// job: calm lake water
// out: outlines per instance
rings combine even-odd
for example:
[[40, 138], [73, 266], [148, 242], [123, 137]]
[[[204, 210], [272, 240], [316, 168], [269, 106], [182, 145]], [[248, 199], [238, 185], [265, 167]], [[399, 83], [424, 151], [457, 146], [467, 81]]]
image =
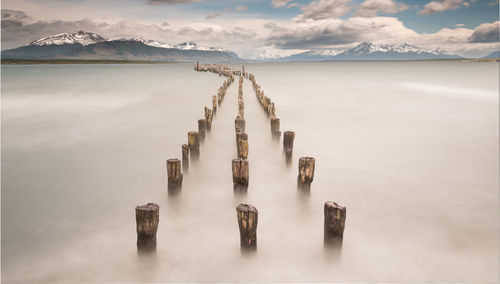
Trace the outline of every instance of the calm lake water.
[[[194, 72], [192, 64], [134, 65], [58, 65], [2, 66], [1, 143], [2, 283], [172, 282], [429, 282], [499, 282], [499, 134], [499, 63], [396, 62], [372, 63], [299, 63], [245, 64], [275, 103], [282, 130], [296, 131], [293, 164], [287, 168], [280, 143], [272, 141], [269, 122], [260, 106], [248, 80], [244, 81], [245, 114], [249, 139], [250, 184], [246, 196], [234, 195], [232, 186], [231, 161], [236, 155], [234, 119], [237, 114], [237, 79], [231, 86], [215, 117], [211, 132], [201, 147], [201, 159], [185, 173], [182, 193], [174, 198], [167, 195], [166, 158], [181, 158], [181, 144], [187, 143], [187, 131], [197, 130], [197, 121], [225, 78], [212, 73]], [[156, 254], [138, 254], [136, 246], [135, 206], [153, 202], [160, 204], [160, 221]], [[323, 247], [323, 205], [329, 199], [348, 207], [342, 254], [333, 254]], [[241, 202], [251, 203], [259, 209], [258, 248], [254, 255], [242, 255], [239, 246], [239, 233], [235, 208]], [[316, 175], [309, 195], [298, 192], [296, 187], [297, 163], [300, 156], [316, 157]]]

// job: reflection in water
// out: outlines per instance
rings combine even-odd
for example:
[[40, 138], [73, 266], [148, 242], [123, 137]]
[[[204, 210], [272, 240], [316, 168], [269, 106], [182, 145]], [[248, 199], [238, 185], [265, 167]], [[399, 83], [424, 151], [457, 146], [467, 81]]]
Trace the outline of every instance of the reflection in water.
[[[244, 84], [246, 131], [249, 136], [249, 166], [250, 180], [247, 190], [241, 192], [233, 188], [231, 162], [236, 156], [234, 119], [237, 114], [237, 84], [233, 83], [218, 109], [210, 132], [201, 145], [199, 162], [191, 164], [183, 179], [182, 190], [172, 192], [167, 189], [166, 159], [181, 158], [181, 145], [187, 143], [187, 132], [197, 130], [197, 123], [225, 78], [206, 72], [194, 72], [191, 64], [132, 65], [74, 65], [2, 66], [2, 280], [7, 283], [164, 282], [497, 282], [499, 269], [498, 171], [498, 63], [382, 63], [333, 63], [245, 64], [275, 103], [282, 130], [291, 129], [296, 133], [292, 158], [283, 158], [282, 143], [273, 141], [269, 119], [260, 106], [248, 80]], [[134, 207], [154, 201], [160, 206], [156, 251], [146, 254], [137, 252]], [[341, 250], [323, 246], [324, 204], [326, 200], [336, 201], [350, 209]], [[258, 250], [252, 254], [241, 253], [235, 208], [240, 203], [254, 204], [259, 211]], [[319, 161], [310, 190], [297, 189], [298, 158], [313, 156]], [[447, 88], [446, 95], [393, 83], [412, 82]]]

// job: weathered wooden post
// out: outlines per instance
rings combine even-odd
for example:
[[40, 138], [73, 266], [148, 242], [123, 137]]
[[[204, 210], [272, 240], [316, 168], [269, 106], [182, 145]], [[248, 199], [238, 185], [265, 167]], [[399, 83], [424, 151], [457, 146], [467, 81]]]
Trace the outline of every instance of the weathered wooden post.
[[243, 118], [244, 118], [244, 104], [243, 99], [239, 99], [238, 104], [238, 117]]
[[186, 173], [189, 167], [189, 147], [187, 144], [183, 144], [182, 147], [182, 161], [183, 171]]
[[181, 161], [177, 159], [168, 159], [167, 162], [168, 187], [168, 189], [177, 189], [181, 187], [182, 185], [183, 176], [181, 172]]
[[237, 141], [242, 140], [247, 140], [248, 142], [248, 134], [246, 133], [236, 132], [236, 140], [237, 150], [238, 154], [240, 152], [239, 147], [239, 142]]
[[315, 164], [315, 159], [311, 157], [302, 157], [299, 159], [298, 176], [298, 183], [299, 187], [306, 189], [310, 189], [310, 185], [313, 180], [314, 176]]
[[217, 96], [213, 96], [212, 98], [212, 102], [213, 108], [212, 106], [213, 112], [213, 114], [215, 114], [217, 110]]
[[245, 119], [241, 118], [238, 115], [235, 120], [235, 130], [236, 132], [240, 132], [244, 133], [245, 131]]
[[189, 133], [188, 131], [188, 142], [189, 150], [191, 154], [191, 158], [195, 160], [199, 159], [200, 151], [200, 138], [199, 133], [194, 131], [190, 131]]
[[248, 204], [240, 204], [236, 209], [238, 222], [240, 233], [240, 246], [242, 250], [255, 250], [257, 246], [257, 234], [258, 216], [258, 212], [256, 208], [252, 205]]
[[249, 171], [248, 160], [239, 158], [237, 159], [233, 159], [232, 161], [232, 165], [233, 183], [234, 187], [246, 187], [248, 186], [249, 176]]
[[156, 249], [156, 235], [158, 227], [159, 219], [159, 206], [153, 203], [149, 203], [145, 205], [135, 207], [136, 215], [137, 245], [138, 249]]
[[283, 143], [283, 148], [285, 153], [287, 157], [290, 157], [292, 155], [293, 151], [293, 145], [295, 136], [295, 132], [291, 131], [286, 131], [284, 132]]
[[198, 122], [198, 130], [200, 138], [200, 141], [204, 141], [205, 137], [206, 137], [207, 125], [207, 120], [205, 119], [199, 119]]
[[280, 124], [280, 119], [278, 118], [271, 118], [270, 123], [271, 121], [271, 130], [272, 134], [274, 134], [278, 132], [279, 132]]
[[274, 139], [279, 141], [279, 139], [281, 135], [281, 131], [279, 130], [280, 126], [280, 119], [275, 117], [274, 117], [270, 119], [271, 125], [271, 130], [272, 136]]
[[334, 245], [341, 246], [342, 244], [345, 225], [346, 213], [346, 207], [341, 206], [333, 201], [327, 201], [324, 205], [324, 245]]
[[213, 115], [212, 117], [212, 110], [206, 107], [205, 108], [205, 118], [207, 122], [207, 131], [210, 131], [211, 129]]
[[248, 136], [245, 136], [246, 139], [242, 138], [238, 139], [237, 145], [238, 155], [239, 158], [246, 159], [248, 158]]

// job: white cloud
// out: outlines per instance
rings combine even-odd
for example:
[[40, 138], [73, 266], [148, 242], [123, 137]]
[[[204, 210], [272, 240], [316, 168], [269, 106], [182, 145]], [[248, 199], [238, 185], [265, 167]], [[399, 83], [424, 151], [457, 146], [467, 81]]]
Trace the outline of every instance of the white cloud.
[[304, 49], [328, 47], [341, 44], [346, 44], [363, 41], [392, 40], [404, 40], [412, 36], [417, 36], [416, 32], [405, 27], [401, 21], [396, 18], [390, 17], [376, 17], [372, 18], [354, 17], [346, 20], [336, 19], [310, 20], [312, 19], [297, 21], [287, 26], [269, 26], [272, 30], [271, 34], [267, 39], [269, 44], [273, 44], [284, 49], [295, 49], [300, 48]]
[[356, 15], [364, 17], [373, 17], [377, 16], [377, 13], [380, 12], [391, 14], [397, 13], [408, 9], [408, 6], [393, 0], [365, 0], [357, 9]]
[[469, 38], [470, 42], [478, 43], [499, 42], [499, 38], [500, 28], [499, 21], [495, 21], [497, 22], [489, 23], [484, 23], [482, 24], [477, 27]]
[[424, 15], [428, 15], [437, 13], [442, 12], [448, 10], [455, 10], [459, 8], [462, 4], [463, 0], [433, 0], [425, 5], [423, 9], [419, 13], [419, 14]]
[[351, 9], [350, 5], [349, 7], [350, 0], [316, 0], [311, 2], [307, 5], [301, 8], [304, 13], [295, 18], [298, 20], [310, 19], [317, 20], [333, 18], [338, 18], [348, 13]]

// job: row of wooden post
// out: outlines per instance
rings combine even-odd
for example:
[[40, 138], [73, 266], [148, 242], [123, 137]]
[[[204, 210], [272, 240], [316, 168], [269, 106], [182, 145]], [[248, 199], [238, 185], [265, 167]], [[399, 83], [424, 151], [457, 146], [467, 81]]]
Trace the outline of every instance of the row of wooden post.
[[[157, 233], [159, 222], [159, 206], [153, 203], [149, 203], [145, 205], [135, 207], [136, 216], [137, 245], [139, 249], [156, 249]], [[332, 201], [327, 201], [324, 205], [324, 245], [328, 246], [332, 245], [337, 246], [341, 246], [344, 232], [346, 215], [346, 208]], [[236, 209], [238, 223], [240, 234], [240, 246], [242, 250], [255, 250], [257, 246], [258, 209], [254, 206], [249, 204], [239, 204]]]
[[[238, 84], [238, 114], [235, 120], [235, 129], [237, 152], [237, 158], [232, 160], [233, 189], [238, 192], [245, 192], [248, 186], [249, 180], [249, 169], [248, 154], [249, 152], [248, 135], [245, 131], [244, 105], [243, 96], [243, 76], [240, 76]], [[240, 74], [245, 74], [244, 66]]]
[[204, 107], [204, 118], [198, 120], [198, 131], [189, 131], [187, 144], [183, 144], [181, 147], [182, 155], [182, 170], [181, 172], [181, 161], [177, 159], [167, 159], [167, 168], [168, 186], [169, 193], [178, 191], [182, 186], [183, 176], [182, 172], [186, 174], [189, 168], [190, 158], [194, 161], [198, 160], [200, 155], [200, 143], [204, 141], [211, 128], [214, 116], [226, 93], [227, 89], [234, 80], [231, 70], [228, 66], [224, 65], [216, 64], [201, 65], [197, 62], [195, 66], [195, 70], [200, 71], [206, 71], [216, 73], [222, 76], [228, 77], [219, 89], [217, 95], [212, 97], [212, 108]]
[[[188, 132], [188, 144], [182, 144], [182, 168], [185, 173], [189, 167], [189, 156], [194, 160], [198, 159], [200, 142], [206, 138], [206, 131], [210, 131], [213, 117], [225, 94], [228, 87], [234, 80], [233, 75], [239, 75], [238, 102], [238, 115], [235, 120], [236, 141], [238, 157], [232, 161], [233, 183], [235, 188], [247, 188], [249, 176], [248, 159], [248, 136], [245, 132], [245, 127], [243, 93], [243, 77], [248, 78], [252, 83], [258, 99], [271, 121], [271, 132], [274, 137], [279, 139], [281, 135], [279, 128], [280, 120], [276, 117], [275, 106], [269, 97], [265, 96], [264, 92], [256, 82], [253, 75], [245, 72], [244, 67], [239, 71], [232, 70], [228, 66], [216, 64], [201, 65], [197, 62], [194, 70], [201, 71], [207, 71], [217, 73], [221, 76], [229, 77], [220, 88], [217, 96], [212, 96], [212, 109], [205, 107], [205, 118], [198, 120], [198, 132], [194, 131]], [[136, 207], [137, 237], [137, 245], [139, 249], [156, 247], [156, 235], [159, 219], [159, 206], [153, 203], [149, 203], [145, 205]], [[324, 241], [325, 245], [342, 243], [346, 214], [346, 208], [332, 201], [327, 201], [324, 205]], [[241, 249], [255, 249], [257, 241], [258, 210], [253, 206], [248, 204], [240, 204], [237, 208], [237, 215], [240, 232]], [[309, 189], [314, 177], [315, 159], [311, 157], [301, 157], [299, 161], [297, 182], [299, 187]], [[167, 159], [168, 189], [177, 189], [181, 187], [183, 178], [180, 161], [176, 159]], [[287, 159], [291, 158], [293, 151], [293, 143], [295, 136], [294, 131], [284, 131], [283, 150], [286, 155]]]

